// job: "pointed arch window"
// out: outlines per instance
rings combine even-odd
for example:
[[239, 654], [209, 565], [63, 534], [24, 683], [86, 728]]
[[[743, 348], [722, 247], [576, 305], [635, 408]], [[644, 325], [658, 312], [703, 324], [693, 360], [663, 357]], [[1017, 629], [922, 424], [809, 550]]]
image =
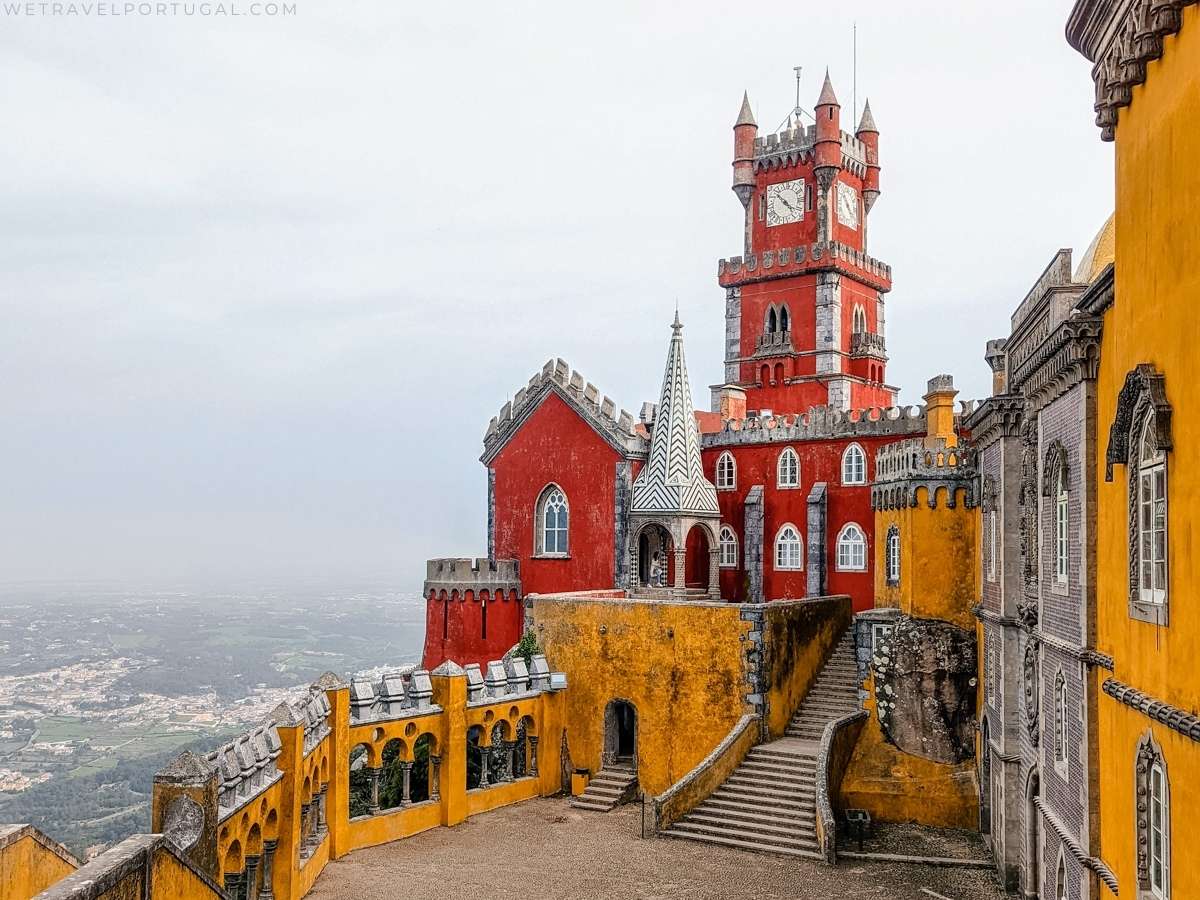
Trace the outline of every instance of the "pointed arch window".
[[786, 332], [790, 331], [790, 319], [788, 309], [786, 305], [780, 307], [779, 316], [779, 330], [782, 332]]
[[1137, 458], [1137, 546], [1139, 595], [1142, 602], [1155, 605], [1164, 605], [1167, 599], [1167, 554], [1168, 542], [1167, 515], [1166, 456], [1155, 437], [1153, 413], [1145, 417], [1138, 443]]
[[1057, 866], [1055, 884], [1055, 896], [1056, 900], [1068, 900], [1067, 885], [1067, 879], [1065, 858], [1060, 848]]
[[732, 490], [736, 488], [736, 462], [731, 452], [725, 451], [718, 457], [716, 468], [716, 486], [718, 490]]
[[888, 528], [885, 547], [885, 568], [887, 584], [891, 586], [898, 585], [900, 580], [900, 532], [898, 526], [894, 524]]
[[777, 488], [798, 488], [800, 483], [799, 474], [799, 460], [797, 454], [791, 447], [783, 449], [778, 459], [777, 472]]
[[844, 526], [839, 534], [837, 542], [837, 568], [841, 571], [866, 571], [866, 537], [862, 529], [855, 523], [849, 523]]
[[539, 498], [536, 511], [536, 555], [546, 557], [565, 557], [568, 553], [569, 519], [569, 508], [565, 493], [556, 484], [550, 484], [543, 491]]
[[861, 485], [866, 483], [866, 456], [861, 446], [857, 444], [850, 444], [844, 452], [842, 459], [842, 484], [847, 485]]
[[856, 305], [853, 310], [852, 323], [852, 332], [858, 334], [867, 332], [867, 319], [865, 309], [860, 305]]
[[775, 569], [780, 570], [799, 570], [803, 568], [803, 544], [799, 533], [795, 526], [789, 523], [781, 527], [775, 540]]
[[736, 568], [738, 559], [738, 544], [736, 534], [729, 525], [722, 525], [719, 536], [719, 567], [724, 568]]
[[775, 308], [772, 304], [768, 311], [766, 325], [767, 333], [772, 334], [778, 330], [778, 322], [777, 313]]
[[1166, 764], [1162, 749], [1147, 733], [1139, 744], [1135, 764], [1135, 797], [1138, 897], [1156, 900], [1171, 900], [1171, 831], [1170, 790]]

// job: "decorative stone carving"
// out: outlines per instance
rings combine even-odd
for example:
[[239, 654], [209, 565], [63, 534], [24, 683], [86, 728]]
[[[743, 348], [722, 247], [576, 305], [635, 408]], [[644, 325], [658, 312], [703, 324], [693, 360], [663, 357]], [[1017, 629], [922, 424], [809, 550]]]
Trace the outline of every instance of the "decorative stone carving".
[[179, 851], [187, 851], [194, 845], [203, 833], [204, 823], [204, 813], [199, 803], [185, 795], [178, 795], [170, 803], [163, 819], [163, 832]]
[[[1036, 413], [1027, 412], [1023, 419], [1021, 431], [1021, 482], [1019, 495], [1020, 517], [1020, 541], [1023, 579], [1026, 595], [1036, 598], [1038, 589], [1038, 489], [1038, 419]], [[1036, 611], [1033, 616], [1036, 623]]]
[[1143, 363], [1128, 373], [1117, 401], [1117, 408], [1110, 430], [1106, 456], [1106, 481], [1112, 481], [1113, 465], [1126, 465], [1132, 459], [1137, 447], [1137, 435], [1133, 432], [1147, 409], [1152, 409], [1154, 416], [1154, 434], [1158, 447], [1166, 452], [1172, 449], [1171, 426], [1172, 409], [1166, 399], [1164, 379], [1151, 364]]
[[1032, 745], [1037, 748], [1039, 742], [1039, 713], [1040, 675], [1038, 661], [1037, 645], [1031, 640], [1026, 647], [1023, 672], [1026, 718], [1026, 724]]

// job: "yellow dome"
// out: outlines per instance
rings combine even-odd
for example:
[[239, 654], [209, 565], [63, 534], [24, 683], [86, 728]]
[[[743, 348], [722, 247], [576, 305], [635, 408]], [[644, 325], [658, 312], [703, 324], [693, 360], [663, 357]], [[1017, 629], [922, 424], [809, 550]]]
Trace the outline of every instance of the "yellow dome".
[[1110, 216], [1095, 237], [1077, 266], [1072, 279], [1077, 283], [1090, 284], [1115, 258], [1115, 214]]

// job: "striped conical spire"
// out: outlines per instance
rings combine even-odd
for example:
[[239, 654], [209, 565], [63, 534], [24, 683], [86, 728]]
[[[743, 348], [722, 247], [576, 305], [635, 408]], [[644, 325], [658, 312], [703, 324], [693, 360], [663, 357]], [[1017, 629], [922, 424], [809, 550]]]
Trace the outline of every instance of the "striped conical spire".
[[698, 431], [694, 414], [681, 333], [682, 327], [677, 310], [658, 407], [655, 414], [648, 462], [634, 483], [631, 512], [676, 515], [705, 515], [720, 514], [715, 488], [704, 476], [701, 460]]

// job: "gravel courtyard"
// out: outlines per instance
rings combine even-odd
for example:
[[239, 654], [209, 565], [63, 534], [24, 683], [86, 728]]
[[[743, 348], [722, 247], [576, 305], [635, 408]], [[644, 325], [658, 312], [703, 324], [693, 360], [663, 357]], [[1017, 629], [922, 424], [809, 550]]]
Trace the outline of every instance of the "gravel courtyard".
[[535, 799], [475, 817], [452, 829], [439, 828], [396, 843], [357, 851], [328, 866], [308, 896], [314, 900], [361, 900], [368, 897], [407, 897], [454, 900], [462, 898], [564, 900], [600, 898], [746, 898], [822, 900], [836, 898], [887, 898], [891, 900], [999, 900], [1004, 896], [991, 871], [879, 863], [842, 863], [835, 869], [811, 862], [750, 853], [677, 839], [640, 839], [640, 804], [627, 805], [605, 815], [573, 810], [563, 798]]

